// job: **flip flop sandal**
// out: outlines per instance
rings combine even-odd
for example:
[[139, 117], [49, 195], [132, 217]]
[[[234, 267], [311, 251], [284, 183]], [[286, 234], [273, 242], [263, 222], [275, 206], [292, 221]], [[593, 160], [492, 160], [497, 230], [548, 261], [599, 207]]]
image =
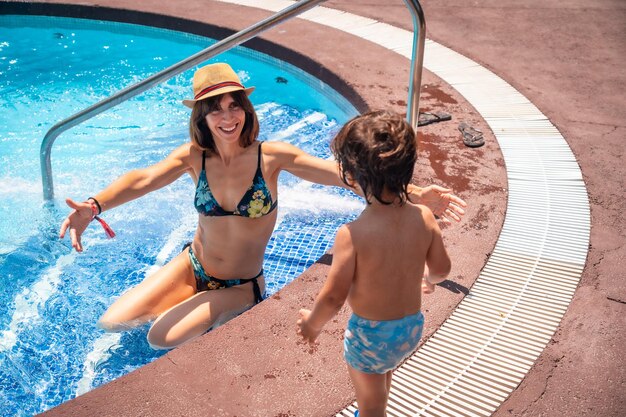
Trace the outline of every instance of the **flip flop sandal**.
[[472, 127], [465, 122], [461, 122], [458, 127], [459, 131], [462, 133], [463, 137], [464, 144], [469, 147], [475, 148], [478, 147], [483, 146], [485, 142], [482, 131], [476, 129]]
[[438, 122], [451, 120], [451, 115], [443, 112], [429, 113], [431, 112], [420, 112], [418, 119], [418, 126], [423, 126]]

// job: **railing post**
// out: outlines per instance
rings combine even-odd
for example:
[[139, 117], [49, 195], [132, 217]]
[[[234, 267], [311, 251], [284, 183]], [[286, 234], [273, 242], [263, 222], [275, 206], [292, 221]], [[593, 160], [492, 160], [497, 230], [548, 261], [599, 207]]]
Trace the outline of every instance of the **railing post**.
[[45, 136], [41, 144], [40, 151], [40, 163], [42, 178], [42, 182], [44, 198], [45, 201], [51, 201], [54, 197], [54, 192], [52, 175], [51, 160], [50, 156], [51, 154], [51, 147], [58, 133], [54, 135], [54, 132], [49, 131]]
[[418, 0], [404, 0], [411, 12], [413, 20], [414, 31], [411, 66], [409, 90], [407, 104], [407, 119], [412, 126], [417, 130], [419, 115], [419, 99], [421, 84], [425, 43], [425, 37], [426, 31], [424, 13]]

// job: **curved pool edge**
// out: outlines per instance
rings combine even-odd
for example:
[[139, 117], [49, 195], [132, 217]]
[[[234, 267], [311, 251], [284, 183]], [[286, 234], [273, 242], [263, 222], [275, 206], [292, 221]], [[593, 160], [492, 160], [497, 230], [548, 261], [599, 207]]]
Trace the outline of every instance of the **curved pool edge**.
[[[50, 2], [0, 1], [4, 5], [0, 10], [0, 14], [6, 15], [15, 14], [48, 16], [110, 21], [141, 25], [184, 32], [214, 39], [222, 39], [234, 34], [238, 30], [223, 25], [224, 21], [218, 21], [211, 23], [203, 22], [185, 17], [156, 13], [152, 10], [136, 10], [128, 8], [117, 8], [83, 2], [70, 3]], [[364, 99], [356, 92], [346, 80], [338, 76], [335, 72], [293, 49], [268, 40], [262, 37], [256, 37], [242, 44], [245, 47], [268, 55], [291, 64], [323, 81], [344, 97], [360, 112], [366, 111], [368, 106]]]
[[[319, 262], [273, 297], [219, 329], [166, 355], [160, 359], [110, 383], [49, 411], [45, 415], [128, 415], [128, 409], [141, 409], [145, 415], [235, 415], [330, 415], [352, 401], [353, 395], [341, 356], [340, 342], [347, 313], [346, 308], [325, 332], [327, 338], [312, 352], [297, 342], [293, 328], [298, 308], [310, 305], [325, 276], [327, 265]], [[369, 108], [390, 107], [404, 112], [409, 65], [406, 59], [362, 40], [306, 22], [293, 21], [287, 23], [282, 31], [267, 33], [267, 39], [292, 46], [300, 53], [313, 55], [321, 67], [335, 68], [364, 99]], [[466, 218], [458, 236], [446, 235], [452, 252], [456, 251], [458, 279], [468, 288], [492, 249], [499, 230], [504, 209], [493, 195], [482, 195]], [[235, 7], [212, 2], [209, 21], [233, 21], [229, 16], [235, 15], [240, 29], [267, 16], [264, 12], [250, 9], [245, 18], [241, 19]], [[452, 157], [462, 164], [467, 155], [457, 145], [455, 126], [449, 124], [422, 129], [423, 135], [452, 145]], [[442, 298], [430, 304], [430, 332], [440, 324], [462, 297], [462, 293], [442, 293]], [[352, 48], [349, 54], [319, 49], [323, 39], [339, 43], [348, 41]], [[460, 100], [454, 116], [480, 122], [470, 107]], [[472, 155], [476, 163], [485, 158], [497, 159], [501, 157], [496, 147], [483, 149], [479, 157]], [[471, 254], [462, 254], [461, 249], [477, 239], [479, 235], [482, 240]], [[439, 84], [436, 77], [425, 73], [425, 84]], [[427, 173], [420, 182], [432, 181], [437, 173], [433, 166], [430, 179]], [[467, 199], [473, 190], [471, 186], [460, 191], [460, 195]], [[437, 96], [421, 104], [439, 107]], [[477, 221], [485, 226], [479, 230], [471, 226]], [[447, 180], [453, 182], [460, 176], [448, 175]], [[113, 1], [108, 3], [119, 5], [124, 2]]]

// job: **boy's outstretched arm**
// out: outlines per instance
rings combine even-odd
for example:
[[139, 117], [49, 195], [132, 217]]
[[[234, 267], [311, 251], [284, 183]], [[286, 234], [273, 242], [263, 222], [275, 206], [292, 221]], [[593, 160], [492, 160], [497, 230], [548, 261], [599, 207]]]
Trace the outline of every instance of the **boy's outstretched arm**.
[[338, 230], [335, 241], [332, 264], [328, 276], [322, 289], [316, 299], [312, 311], [305, 309], [300, 310], [300, 317], [297, 322], [296, 332], [306, 341], [314, 343], [324, 326], [342, 307], [349, 293], [354, 277], [356, 262], [356, 255], [348, 225], [344, 225]]
[[427, 278], [429, 275], [428, 267], [426, 266], [425, 265], [424, 273], [422, 281], [422, 294], [432, 294], [435, 290], [436, 289], [435, 284], [431, 283]]
[[431, 212], [426, 214], [425, 219], [428, 227], [431, 228], [432, 234], [431, 244], [428, 250], [426, 257], [427, 274], [424, 278], [431, 284], [436, 284], [445, 280], [450, 272], [451, 268], [451, 262], [443, 241], [441, 231]]

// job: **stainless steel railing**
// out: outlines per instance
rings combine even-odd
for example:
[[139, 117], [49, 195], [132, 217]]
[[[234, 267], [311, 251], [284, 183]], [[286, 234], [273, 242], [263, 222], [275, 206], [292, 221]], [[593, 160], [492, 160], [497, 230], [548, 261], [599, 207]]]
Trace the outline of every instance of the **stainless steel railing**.
[[[138, 83], [128, 87], [109, 97], [55, 124], [45, 135], [40, 148], [40, 161], [42, 177], [44, 200], [48, 201], [54, 199], [54, 193], [51, 162], [51, 150], [55, 140], [63, 132], [113, 107], [194, 66], [253, 38], [264, 31], [273, 27], [312, 8], [326, 0], [301, 0], [273, 15], [220, 41], [213, 45], [153, 75]], [[419, 96], [425, 37], [425, 25], [423, 13], [418, 0], [404, 0], [413, 15], [414, 30], [413, 53], [409, 91], [407, 117], [413, 126], [417, 128]]]
[[424, 13], [418, 0], [404, 0], [412, 15], [414, 29], [413, 34], [412, 60], [411, 65], [409, 90], [407, 104], [407, 118], [410, 123], [417, 131], [419, 114], [419, 101], [425, 44], [425, 37], [426, 33]]

